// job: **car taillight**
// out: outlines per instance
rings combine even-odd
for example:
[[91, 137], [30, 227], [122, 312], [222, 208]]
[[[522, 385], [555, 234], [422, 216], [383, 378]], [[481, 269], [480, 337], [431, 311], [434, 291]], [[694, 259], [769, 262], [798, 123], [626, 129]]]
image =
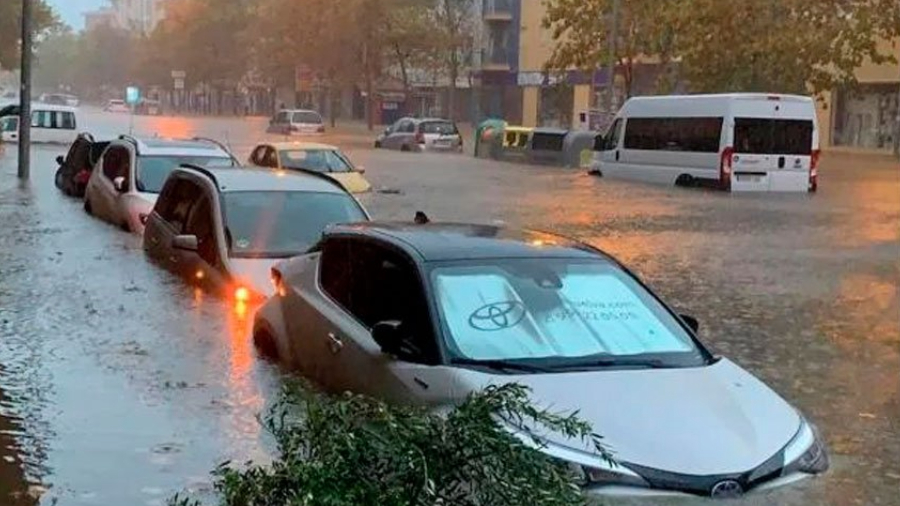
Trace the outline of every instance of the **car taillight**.
[[818, 167], [821, 154], [820, 150], [817, 149], [812, 151], [811, 156], [809, 175], [809, 183], [808, 192], [817, 192], [818, 172]]
[[271, 279], [277, 295], [282, 297], [286, 296], [287, 292], [284, 282], [282, 274], [276, 269], [272, 268], [270, 273]]
[[730, 191], [731, 187], [731, 178], [733, 162], [734, 149], [731, 147], [726, 147], [722, 152], [720, 166], [720, 178], [719, 185], [722, 190]]
[[91, 172], [86, 170], [81, 170], [83, 171], [78, 172], [74, 178], [74, 181], [79, 184], [87, 184], [90, 178]]
[[250, 290], [243, 286], [238, 286], [235, 290], [234, 295], [235, 301], [240, 303], [244, 303], [250, 300], [251, 295]]
[[423, 133], [421, 132], [417, 132], [415, 137], [415, 141], [419, 144], [425, 144], [425, 137]]

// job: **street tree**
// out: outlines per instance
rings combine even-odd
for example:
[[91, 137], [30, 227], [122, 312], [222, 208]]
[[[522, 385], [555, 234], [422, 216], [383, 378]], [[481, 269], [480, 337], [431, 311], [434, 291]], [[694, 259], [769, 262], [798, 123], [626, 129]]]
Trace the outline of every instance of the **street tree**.
[[610, 50], [611, 19], [614, 0], [547, 0], [545, 16], [542, 21], [543, 28], [548, 29], [555, 43], [551, 56], [546, 65], [548, 71], [563, 71], [573, 67], [589, 72], [609, 65], [611, 56], [616, 69], [623, 78], [625, 95], [630, 97], [634, 78], [635, 68], [640, 58], [651, 58], [666, 64], [671, 60], [674, 38], [671, 23], [674, 15], [680, 7], [679, 0], [633, 0], [620, 2], [617, 36], [617, 54], [612, 57]]
[[[22, 0], [1, 0], [0, 5], [0, 68], [11, 68], [18, 65], [20, 56], [20, 45]], [[35, 41], [39, 41], [51, 30], [61, 25], [54, 10], [47, 4], [46, 0], [32, 0], [33, 25], [35, 36]]]
[[434, 37], [437, 27], [433, 14], [436, 0], [393, 0], [393, 4], [387, 14], [384, 26], [384, 34], [387, 66], [399, 72], [406, 97], [411, 97], [413, 73], [429, 66], [437, 49]]
[[434, 16], [436, 23], [435, 41], [437, 42], [437, 57], [443, 64], [449, 81], [447, 103], [447, 116], [451, 119], [455, 119], [456, 113], [456, 103], [457, 81], [465, 67], [471, 63], [473, 54], [475, 50], [475, 32], [477, 19], [475, 15], [475, 0], [437, 0], [434, 10]]

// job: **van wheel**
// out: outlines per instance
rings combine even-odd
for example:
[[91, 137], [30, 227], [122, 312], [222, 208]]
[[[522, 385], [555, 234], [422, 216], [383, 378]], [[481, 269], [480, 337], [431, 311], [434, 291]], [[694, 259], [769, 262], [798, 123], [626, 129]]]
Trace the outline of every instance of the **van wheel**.
[[682, 174], [678, 176], [675, 182], [675, 186], [682, 187], [693, 187], [697, 186], [696, 181], [694, 177], [688, 174]]
[[380, 149], [382, 146], [380, 141], [375, 141], [374, 146], [375, 149]]
[[402, 145], [400, 151], [404, 152], [408, 152], [411, 151], [409, 146], [407, 145]]
[[278, 362], [278, 351], [273, 337], [268, 332], [261, 330], [255, 332], [253, 337], [254, 343], [261, 357], [274, 362]]
[[86, 199], [84, 202], [84, 210], [88, 215], [92, 215], [92, 206], [90, 200]]

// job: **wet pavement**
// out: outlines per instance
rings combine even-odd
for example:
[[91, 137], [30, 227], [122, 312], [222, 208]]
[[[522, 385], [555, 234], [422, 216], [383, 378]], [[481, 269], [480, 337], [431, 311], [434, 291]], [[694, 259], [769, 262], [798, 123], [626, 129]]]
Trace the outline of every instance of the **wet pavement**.
[[[630, 265], [679, 310], [699, 317], [705, 342], [763, 379], [818, 424], [832, 449], [833, 469], [825, 477], [742, 499], [738, 504], [900, 505], [900, 499], [900, 164], [887, 157], [829, 154], [824, 158], [818, 195], [733, 195], [608, 181], [572, 171], [477, 160], [461, 155], [425, 155], [369, 150], [367, 138], [331, 134], [322, 140], [343, 144], [376, 188], [393, 190], [365, 195], [362, 200], [377, 219], [409, 219], [420, 209], [439, 221], [501, 222], [566, 233], [600, 246]], [[79, 505], [162, 504], [174, 490], [208, 488], [208, 471], [223, 460], [266, 460], [270, 446], [255, 417], [277, 395], [281, 374], [257, 358], [248, 337], [252, 308], [237, 307], [194, 291], [144, 260], [139, 239], [84, 215], [80, 202], [62, 197], [53, 186], [54, 158], [64, 147], [35, 147], [31, 183], [22, 187], [15, 179], [15, 148], [0, 154], [0, 457], [0, 504], [42, 504]], [[135, 132], [168, 136], [209, 135], [229, 142], [241, 159], [264, 137], [265, 119], [135, 118]], [[87, 111], [80, 128], [109, 135], [128, 130], [129, 118]]]

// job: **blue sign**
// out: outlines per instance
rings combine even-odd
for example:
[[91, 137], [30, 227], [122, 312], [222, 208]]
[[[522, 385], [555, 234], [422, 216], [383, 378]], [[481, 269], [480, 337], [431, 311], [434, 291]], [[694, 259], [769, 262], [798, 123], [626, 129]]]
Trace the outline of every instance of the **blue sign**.
[[126, 102], [131, 105], [135, 105], [140, 102], [141, 97], [140, 90], [138, 87], [130, 86], [126, 88]]

